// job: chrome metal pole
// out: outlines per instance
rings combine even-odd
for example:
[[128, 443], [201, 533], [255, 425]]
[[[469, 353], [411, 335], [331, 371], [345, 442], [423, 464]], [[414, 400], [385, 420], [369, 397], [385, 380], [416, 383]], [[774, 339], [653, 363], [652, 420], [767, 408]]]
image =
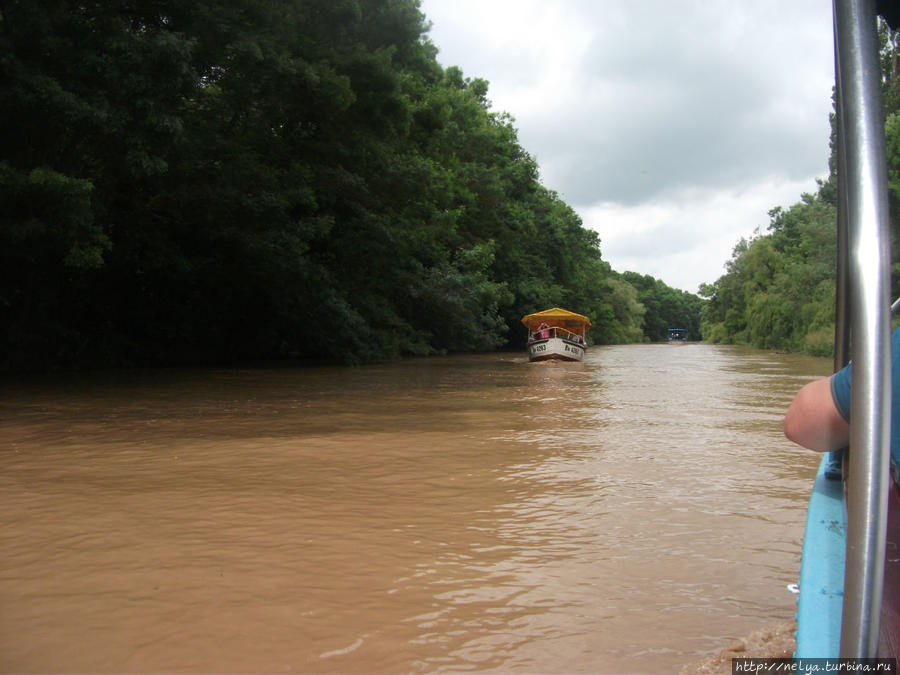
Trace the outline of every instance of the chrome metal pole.
[[836, 177], [837, 187], [836, 278], [834, 353], [833, 369], [835, 373], [846, 365], [850, 359], [849, 276], [849, 258], [846, 168], [846, 159], [841, 126], [843, 116], [841, 111], [842, 101], [837, 39], [835, 39], [835, 73], [837, 157]]
[[840, 130], [845, 151], [846, 187], [851, 273], [851, 314], [853, 354], [850, 455], [847, 508], [847, 543], [840, 655], [844, 657], [873, 657], [877, 655], [884, 562], [890, 446], [890, 348], [888, 212], [884, 133], [874, 0], [834, 0], [835, 32], [840, 88]]
[[[836, 263], [835, 318], [833, 362], [833, 372], [837, 372], [850, 361], [849, 248], [846, 183], [846, 158], [841, 127], [842, 114], [841, 112], [842, 102], [837, 40], [835, 38], [834, 49], [835, 95], [836, 167], [837, 212], [836, 233]], [[829, 452], [826, 475], [831, 480], [842, 479], [846, 452], [845, 448]]]

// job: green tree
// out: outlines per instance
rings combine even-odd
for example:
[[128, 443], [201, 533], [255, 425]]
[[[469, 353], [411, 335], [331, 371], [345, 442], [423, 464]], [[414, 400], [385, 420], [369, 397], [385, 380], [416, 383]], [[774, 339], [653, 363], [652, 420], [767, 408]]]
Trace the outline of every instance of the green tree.
[[670, 287], [660, 280], [647, 275], [643, 275], [633, 272], [624, 272], [621, 276], [623, 280], [634, 286], [638, 293], [638, 299], [645, 309], [644, 320], [644, 339], [655, 342], [667, 340], [669, 328], [682, 328], [687, 330], [691, 339], [699, 339], [701, 335], [700, 326], [700, 317], [704, 301], [697, 295]]
[[716, 342], [747, 343], [757, 347], [800, 350], [823, 355], [831, 352], [834, 314], [835, 236], [835, 211], [833, 205], [821, 197], [807, 194], [787, 211], [777, 207], [770, 212], [769, 234], [755, 236], [751, 241], [741, 240], [734, 250], [732, 259], [726, 266], [726, 273], [713, 284], [703, 285], [700, 293], [710, 300], [702, 312], [704, 339]]
[[536, 161], [520, 145], [512, 116], [491, 111], [486, 81], [439, 65], [417, 0], [201, 0], [143, 4], [123, 1], [9, 0], [0, 16], [0, 134], [0, 319], [4, 369], [184, 363], [294, 357], [363, 361], [400, 355], [493, 348], [525, 342], [520, 316], [557, 304], [592, 317], [595, 343], [639, 339], [643, 305], [602, 259], [599, 239], [557, 195], [540, 184]]

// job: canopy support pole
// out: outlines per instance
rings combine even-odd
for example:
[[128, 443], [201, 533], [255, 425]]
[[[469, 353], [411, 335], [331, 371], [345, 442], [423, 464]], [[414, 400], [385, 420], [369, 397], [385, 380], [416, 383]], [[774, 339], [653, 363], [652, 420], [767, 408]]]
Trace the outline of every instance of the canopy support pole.
[[838, 196], [846, 200], [849, 241], [851, 328], [853, 355], [851, 418], [847, 512], [847, 541], [840, 656], [850, 658], [871, 658], [877, 655], [883, 582], [890, 446], [890, 320], [887, 180], [880, 72], [874, 0], [834, 0], [835, 44], [837, 58], [839, 158], [844, 155], [845, 193]]

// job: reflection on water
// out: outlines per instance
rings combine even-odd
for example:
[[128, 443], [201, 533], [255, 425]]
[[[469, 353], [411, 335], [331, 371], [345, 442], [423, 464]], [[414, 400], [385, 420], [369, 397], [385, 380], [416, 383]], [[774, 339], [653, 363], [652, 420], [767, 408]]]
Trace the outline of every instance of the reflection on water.
[[805, 504], [818, 457], [788, 444], [780, 430], [782, 412], [800, 384], [829, 370], [825, 360], [705, 345], [594, 347], [582, 364], [529, 364], [519, 355], [501, 354], [424, 359], [360, 368], [197, 370], [37, 378], [0, 387], [0, 668], [5, 672], [260, 672], [419, 673], [454, 671], [541, 672], [669, 672], [764, 624], [794, 616], [794, 598], [784, 588], [796, 579]]

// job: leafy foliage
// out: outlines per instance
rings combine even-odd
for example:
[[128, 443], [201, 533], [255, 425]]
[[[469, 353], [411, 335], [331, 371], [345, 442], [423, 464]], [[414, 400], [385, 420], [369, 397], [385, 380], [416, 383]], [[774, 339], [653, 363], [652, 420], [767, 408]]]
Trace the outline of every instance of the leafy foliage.
[[702, 331], [705, 339], [715, 342], [746, 343], [759, 347], [799, 350], [821, 355], [831, 354], [834, 315], [835, 241], [836, 214], [833, 206], [820, 197], [807, 194], [787, 211], [777, 208], [770, 211], [769, 234], [740, 241], [726, 267], [726, 273], [714, 284], [701, 285], [701, 294], [710, 300], [702, 311]]
[[643, 331], [645, 338], [651, 341], [667, 341], [669, 328], [681, 328], [687, 330], [689, 339], [696, 340], [701, 338], [700, 323], [700, 315], [704, 303], [700, 297], [682, 290], [669, 287], [663, 282], [648, 275], [642, 275], [632, 272], [626, 272], [621, 275], [623, 280], [627, 282], [637, 290], [637, 299], [644, 308], [643, 317], [644, 326]]
[[[737, 243], [725, 272], [715, 283], [701, 286], [701, 293], [709, 302], [702, 308], [702, 331], [705, 339], [713, 342], [746, 343], [759, 347], [798, 350], [823, 356], [832, 354], [834, 329], [836, 246], [836, 172], [834, 119], [832, 115], [830, 177], [820, 183], [817, 195], [804, 194], [799, 202], [786, 210], [777, 207], [771, 211], [768, 232]], [[898, 33], [881, 23], [878, 30], [881, 38], [886, 141], [890, 198], [894, 298], [900, 295], [900, 137], [900, 62]]]
[[599, 239], [557, 195], [540, 185], [536, 161], [520, 146], [511, 116], [490, 112], [487, 82], [439, 65], [417, 0], [172, 0], [146, 4], [119, 0], [9, 0], [0, 20], [0, 264], [0, 368], [8, 370], [196, 362], [301, 357], [357, 362], [400, 355], [491, 349], [525, 342], [520, 316], [555, 304], [592, 317], [595, 342], [642, 340], [643, 297], [602, 260]]

